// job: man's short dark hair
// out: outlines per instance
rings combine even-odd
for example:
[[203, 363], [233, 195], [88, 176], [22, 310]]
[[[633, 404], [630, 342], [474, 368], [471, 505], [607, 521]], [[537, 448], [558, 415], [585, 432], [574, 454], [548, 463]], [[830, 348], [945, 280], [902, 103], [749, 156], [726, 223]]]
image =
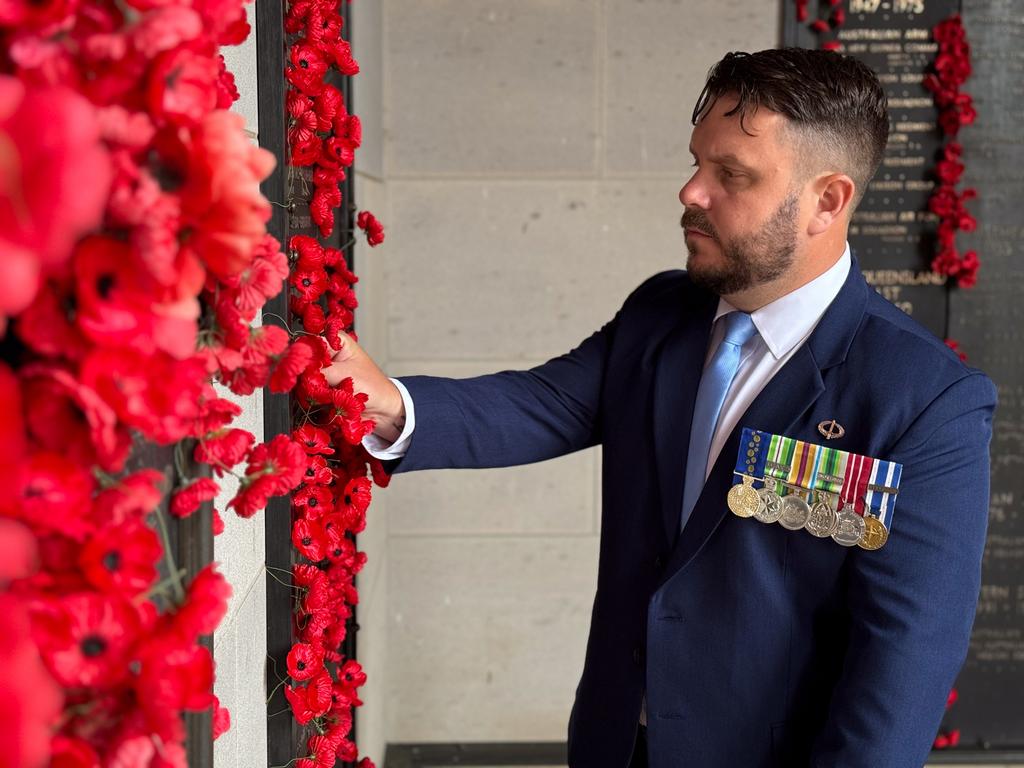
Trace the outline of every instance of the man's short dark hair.
[[834, 165], [833, 170], [844, 172], [852, 178], [856, 186], [855, 207], [881, 162], [888, 138], [889, 124], [886, 95], [875, 73], [860, 60], [834, 52], [799, 48], [779, 48], [752, 53], [730, 52], [711, 69], [692, 116], [694, 125], [723, 94], [738, 97], [738, 103], [726, 115], [738, 114], [744, 131], [744, 117], [762, 107], [785, 116], [797, 134], [808, 141], [805, 147], [814, 166]]

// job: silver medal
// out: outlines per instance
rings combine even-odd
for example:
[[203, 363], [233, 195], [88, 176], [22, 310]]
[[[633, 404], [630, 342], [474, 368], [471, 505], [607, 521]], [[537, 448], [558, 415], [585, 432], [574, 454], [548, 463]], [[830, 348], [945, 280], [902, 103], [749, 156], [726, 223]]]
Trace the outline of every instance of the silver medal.
[[779, 521], [782, 514], [782, 500], [775, 491], [767, 487], [764, 487], [758, 490], [760, 501], [758, 509], [755, 514], [755, 518], [762, 523], [769, 524]]
[[846, 509], [838, 515], [837, 528], [831, 535], [834, 541], [844, 546], [851, 547], [859, 543], [863, 537], [865, 532], [865, 523], [863, 518], [850, 510]]
[[798, 530], [804, 527], [810, 513], [810, 509], [806, 501], [798, 495], [791, 494], [782, 498], [780, 508], [780, 513], [779, 524], [789, 530]]
[[811, 508], [805, 527], [812, 535], [823, 538], [830, 536], [836, 531], [838, 522], [837, 513], [827, 497], [820, 497]]

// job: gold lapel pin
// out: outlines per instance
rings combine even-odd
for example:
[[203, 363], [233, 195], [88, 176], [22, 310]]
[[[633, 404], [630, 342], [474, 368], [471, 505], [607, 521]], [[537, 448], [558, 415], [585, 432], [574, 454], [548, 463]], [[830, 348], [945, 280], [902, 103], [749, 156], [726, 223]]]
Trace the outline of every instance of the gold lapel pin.
[[842, 438], [845, 434], [845, 428], [833, 419], [828, 421], [822, 421], [817, 427], [819, 432], [828, 440]]

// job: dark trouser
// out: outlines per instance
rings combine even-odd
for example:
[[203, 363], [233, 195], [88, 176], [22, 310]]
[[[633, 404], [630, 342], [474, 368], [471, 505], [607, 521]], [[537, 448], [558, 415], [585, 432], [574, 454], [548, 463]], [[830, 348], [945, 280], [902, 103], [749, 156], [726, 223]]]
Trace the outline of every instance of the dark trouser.
[[648, 768], [646, 728], [641, 725], [638, 728], [634, 751], [628, 768]]

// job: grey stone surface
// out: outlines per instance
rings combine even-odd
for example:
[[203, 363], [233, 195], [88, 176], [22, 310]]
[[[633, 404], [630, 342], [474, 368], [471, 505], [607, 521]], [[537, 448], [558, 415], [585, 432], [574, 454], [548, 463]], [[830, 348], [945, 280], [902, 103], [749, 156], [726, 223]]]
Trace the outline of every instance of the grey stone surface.
[[777, 0], [607, 0], [608, 13], [605, 64], [607, 74], [606, 119], [606, 167], [609, 172], [679, 175], [691, 163], [688, 148], [692, 109], [710, 67], [726, 53], [733, 50], [753, 51], [778, 46], [780, 38], [780, 6]]
[[388, 738], [394, 742], [521, 740], [562, 740], [582, 664], [596, 578], [597, 544], [596, 536], [543, 536], [529, 537], [413, 537], [392, 539], [390, 550], [389, 598], [390, 608]]
[[231, 728], [214, 743], [214, 765], [218, 768], [248, 768], [266, 764], [267, 749], [265, 664], [266, 654], [266, 604], [265, 581], [261, 574], [248, 584], [233, 582], [235, 593], [233, 609], [214, 636], [216, 668], [215, 693], [231, 713]]
[[363, 142], [358, 152], [356, 164], [360, 172], [378, 178], [383, 176], [383, 149], [384, 143], [383, 120], [383, 93], [384, 73], [382, 7], [380, 0], [371, 0], [367, 2], [354, 2], [350, 4], [351, 29], [343, 34], [351, 41], [353, 55], [360, 64], [360, 73], [352, 79], [353, 99], [353, 110], [361, 119], [363, 130]]
[[672, 180], [603, 182], [391, 182], [390, 189], [392, 219], [386, 260], [389, 292], [389, 359], [496, 360], [545, 359], [570, 349], [612, 317], [628, 294], [644, 279], [657, 271], [682, 265], [684, 245], [679, 225], [678, 185]]
[[[246, 128], [254, 140], [258, 135], [258, 103], [255, 28], [255, 3], [246, 4], [247, 19], [253, 30], [248, 38], [241, 45], [222, 48], [221, 52], [224, 56], [227, 69], [234, 75], [240, 99], [233, 104], [232, 110], [240, 114], [245, 118]], [[280, 157], [278, 162], [284, 162]]]
[[388, 176], [504, 172], [591, 173], [595, 167], [598, 136], [597, 90], [596, 85], [598, 0], [516, 0], [432, 0], [428, 2], [388, 1], [385, 5], [387, 88], [386, 120]]

